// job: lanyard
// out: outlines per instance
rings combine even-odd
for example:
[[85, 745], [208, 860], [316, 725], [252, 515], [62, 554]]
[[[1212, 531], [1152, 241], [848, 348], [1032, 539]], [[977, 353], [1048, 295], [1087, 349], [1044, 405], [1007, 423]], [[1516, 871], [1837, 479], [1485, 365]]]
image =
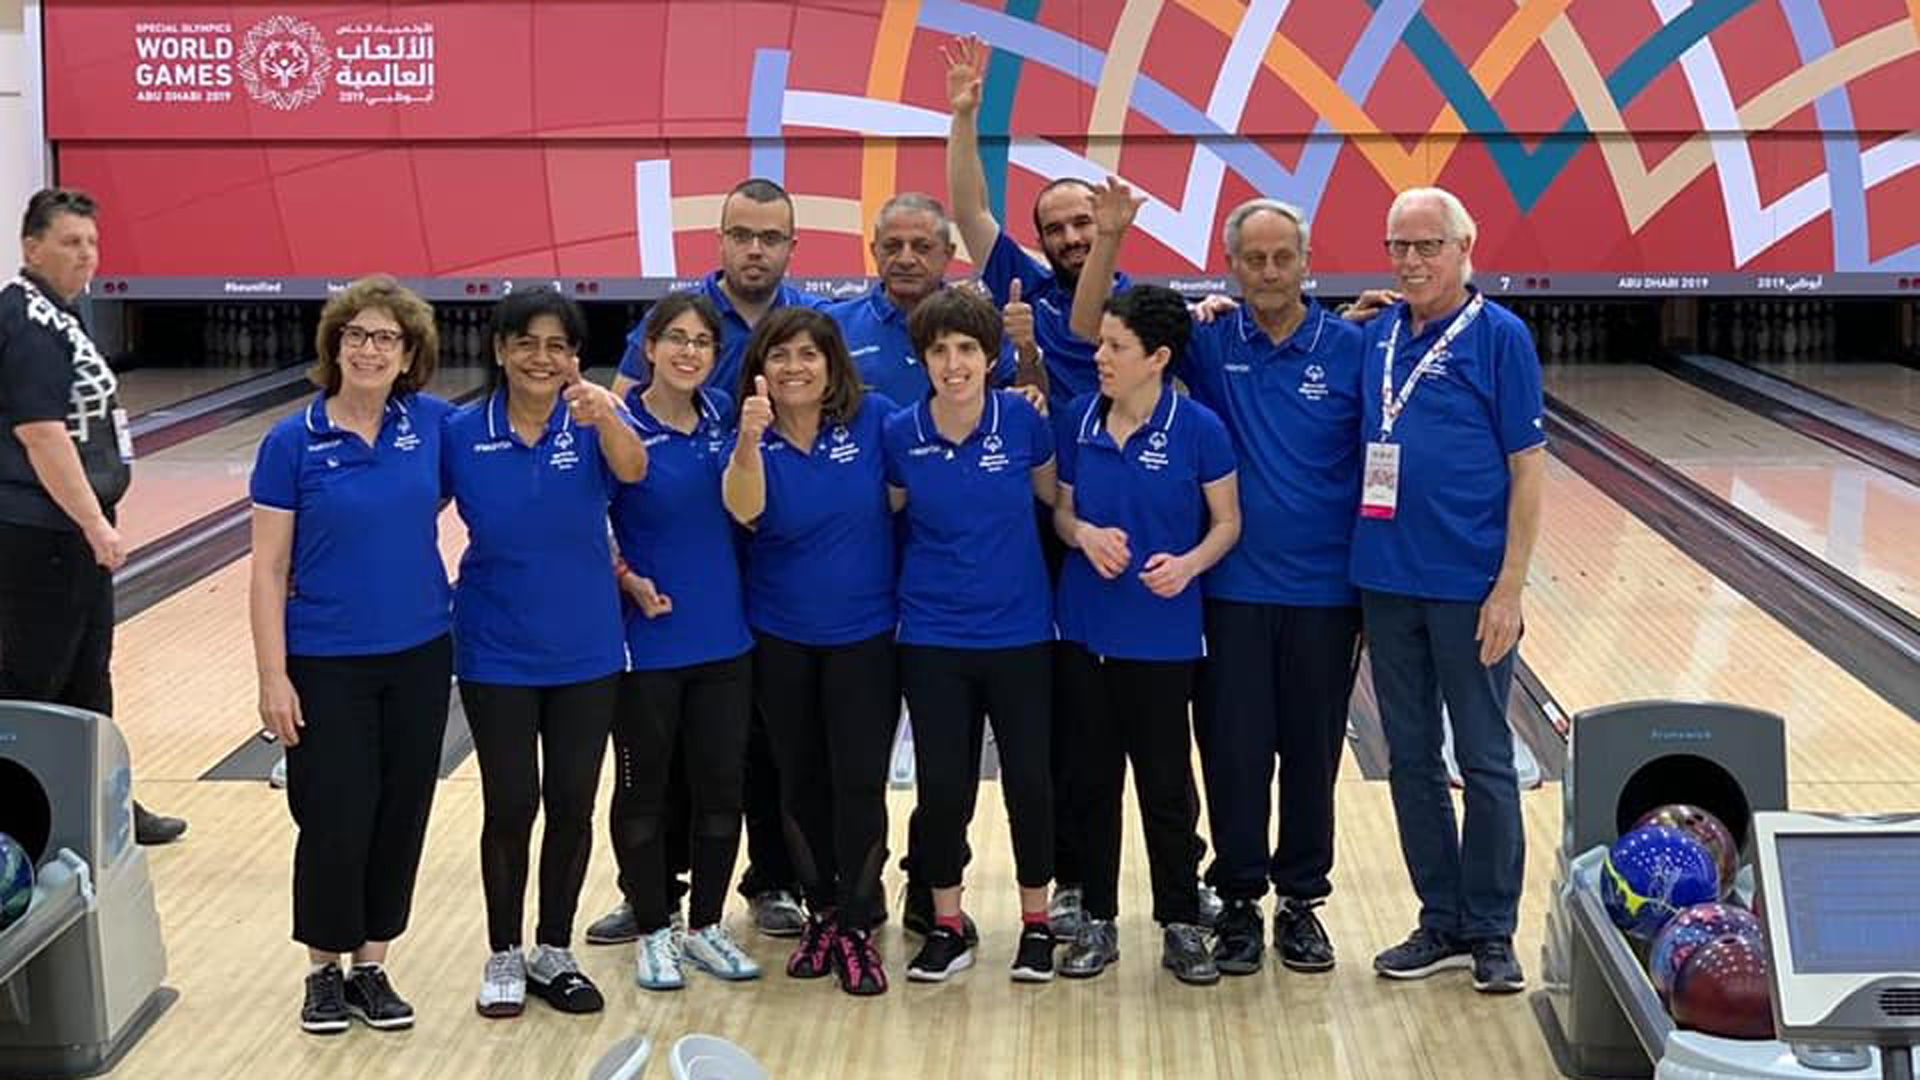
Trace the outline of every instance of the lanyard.
[[1399, 329], [1396, 317], [1385, 353], [1382, 383], [1382, 409], [1381, 440], [1391, 438], [1392, 429], [1424, 375], [1446, 354], [1451, 342], [1476, 319], [1484, 303], [1483, 294], [1476, 292], [1471, 299], [1410, 373], [1396, 396], [1392, 388], [1392, 373], [1397, 347]]

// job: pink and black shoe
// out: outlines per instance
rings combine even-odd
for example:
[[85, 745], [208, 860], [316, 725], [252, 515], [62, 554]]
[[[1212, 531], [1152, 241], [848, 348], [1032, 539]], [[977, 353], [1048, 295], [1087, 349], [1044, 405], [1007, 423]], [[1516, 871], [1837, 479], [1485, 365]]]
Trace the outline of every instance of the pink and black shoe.
[[842, 990], [856, 996], [872, 996], [884, 993], [887, 989], [887, 981], [881, 959], [873, 944], [870, 930], [842, 928], [836, 932], [831, 951], [834, 973]]
[[833, 956], [838, 935], [831, 913], [814, 913], [807, 920], [801, 932], [799, 943], [787, 962], [786, 971], [789, 977], [801, 979], [821, 978], [834, 973], [835, 965]]

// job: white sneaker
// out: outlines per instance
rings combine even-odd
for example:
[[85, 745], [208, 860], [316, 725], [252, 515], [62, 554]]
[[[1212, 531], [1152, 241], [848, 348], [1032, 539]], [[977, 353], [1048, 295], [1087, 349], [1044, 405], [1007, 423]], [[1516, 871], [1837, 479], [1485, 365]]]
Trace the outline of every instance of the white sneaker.
[[736, 942], [721, 923], [717, 922], [699, 930], [688, 933], [683, 941], [686, 959], [699, 969], [723, 980], [738, 981], [755, 979], [761, 975], [761, 968]]
[[677, 990], [685, 985], [681, 964], [680, 939], [671, 927], [664, 927], [641, 937], [636, 945], [636, 982], [640, 987], [651, 990]]
[[271, 769], [268, 779], [269, 786], [274, 789], [284, 789], [287, 785], [287, 761], [284, 753], [276, 762]]
[[507, 1018], [519, 1016], [524, 1010], [526, 987], [526, 971], [524, 957], [519, 947], [495, 953], [487, 960], [482, 986], [476, 1000], [476, 1009], [481, 1016], [491, 1018]]

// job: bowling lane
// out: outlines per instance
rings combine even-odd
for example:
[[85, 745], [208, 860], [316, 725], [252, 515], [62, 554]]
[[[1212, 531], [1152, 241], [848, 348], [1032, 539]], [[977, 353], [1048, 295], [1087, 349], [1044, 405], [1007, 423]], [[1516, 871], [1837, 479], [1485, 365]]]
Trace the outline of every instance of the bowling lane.
[[1895, 421], [1920, 429], [1920, 370], [1897, 364], [1854, 362], [1842, 363], [1794, 362], [1771, 362], [1752, 365], [1760, 370], [1791, 381]]
[[1920, 760], [1920, 727], [1555, 458], [1549, 460], [1542, 532], [1529, 578], [1524, 656], [1569, 713], [1619, 701], [1656, 698], [1719, 700], [1750, 705], [1783, 715], [1789, 726], [1789, 777], [1796, 781], [1846, 783], [1911, 782], [1914, 762]]
[[[275, 422], [306, 407], [311, 397], [302, 397], [219, 428], [135, 462], [133, 484], [120, 506], [119, 516], [123, 535], [136, 548], [245, 496], [258, 444]], [[485, 383], [486, 369], [479, 366], [443, 368], [434, 376], [433, 392], [451, 398]]]
[[277, 370], [268, 365], [250, 367], [196, 367], [192, 368], [144, 367], [116, 373], [119, 403], [131, 416], [135, 416]]
[[1654, 368], [1634, 365], [1549, 365], [1543, 370], [1548, 391], [1754, 517], [1810, 553], [1908, 611], [1920, 614], [1920, 546], [1911, 539], [1920, 533], [1920, 489]]

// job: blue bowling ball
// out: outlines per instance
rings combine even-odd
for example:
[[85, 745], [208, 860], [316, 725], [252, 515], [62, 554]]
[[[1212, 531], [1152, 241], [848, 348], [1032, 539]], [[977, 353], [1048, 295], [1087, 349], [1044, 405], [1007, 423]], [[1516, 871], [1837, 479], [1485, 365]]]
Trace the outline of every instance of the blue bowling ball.
[[9, 928], [25, 914], [31, 898], [34, 882], [34, 867], [28, 852], [10, 835], [0, 832], [0, 932]]
[[1676, 828], [1658, 825], [1636, 827], [1616, 840], [1609, 850], [1601, 881], [1604, 903], [1614, 924], [1635, 938], [1649, 942], [1680, 909], [1718, 899], [1718, 874], [1713, 855], [1695, 836]]
[[1670, 996], [1683, 966], [1693, 950], [1722, 936], [1740, 936], [1764, 945], [1765, 936], [1759, 919], [1751, 912], [1728, 903], [1716, 902], [1691, 906], [1678, 913], [1655, 935], [1648, 960], [1648, 972], [1656, 990], [1663, 998]]

